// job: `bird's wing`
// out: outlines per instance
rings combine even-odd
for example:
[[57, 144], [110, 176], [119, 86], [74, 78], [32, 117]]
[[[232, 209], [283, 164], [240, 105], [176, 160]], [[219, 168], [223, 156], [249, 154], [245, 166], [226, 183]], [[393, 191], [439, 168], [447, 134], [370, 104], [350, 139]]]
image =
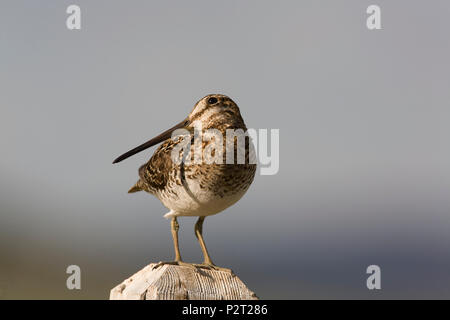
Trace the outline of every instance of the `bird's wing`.
[[147, 163], [140, 167], [139, 172], [140, 179], [150, 188], [150, 191], [154, 191], [164, 189], [169, 179], [170, 174], [174, 168], [174, 164], [171, 158], [171, 152], [175, 145], [174, 141], [172, 139], [168, 139], [158, 148], [150, 159]]

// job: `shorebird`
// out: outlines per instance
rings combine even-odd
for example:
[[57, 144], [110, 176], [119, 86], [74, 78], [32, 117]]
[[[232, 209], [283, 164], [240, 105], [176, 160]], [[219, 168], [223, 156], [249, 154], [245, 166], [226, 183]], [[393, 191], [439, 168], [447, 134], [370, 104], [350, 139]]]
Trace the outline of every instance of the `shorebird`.
[[[242, 144], [236, 143], [236, 137], [232, 137], [231, 146], [234, 159], [230, 164], [226, 150], [227, 146], [226, 133], [227, 129], [247, 131], [246, 127], [237, 104], [227, 96], [219, 94], [212, 94], [204, 97], [197, 102], [187, 118], [159, 135], [118, 157], [113, 163], [119, 162], [135, 154], [162, 142], [149, 161], [139, 168], [139, 181], [127, 192], [131, 193], [145, 191], [157, 197], [170, 211], [163, 216], [171, 219], [171, 226], [175, 255], [174, 261], [158, 263], [155, 267], [165, 264], [186, 265], [211, 269], [221, 269], [214, 264], [208, 252], [202, 235], [203, 223], [206, 217], [220, 212], [237, 202], [246, 192], [253, 181], [256, 169], [256, 162], [251, 161], [252, 142], [249, 138], [245, 138], [245, 149], [242, 151]], [[182, 161], [178, 163], [174, 160], [171, 154], [183, 140], [181, 136], [171, 135], [178, 129], [186, 129], [188, 140], [194, 141], [195, 125], [201, 123], [202, 132], [211, 129], [218, 130], [223, 136], [223, 163], [197, 163], [193, 160], [189, 163]], [[181, 216], [198, 216], [194, 231], [200, 245], [205, 261], [201, 264], [190, 264], [183, 262], [179, 248], [178, 235], [179, 225], [177, 219]], [[245, 152], [245, 161], [238, 162], [237, 152]], [[195, 142], [187, 152], [193, 157]], [[203, 141], [201, 146], [203, 150], [209, 143]]]

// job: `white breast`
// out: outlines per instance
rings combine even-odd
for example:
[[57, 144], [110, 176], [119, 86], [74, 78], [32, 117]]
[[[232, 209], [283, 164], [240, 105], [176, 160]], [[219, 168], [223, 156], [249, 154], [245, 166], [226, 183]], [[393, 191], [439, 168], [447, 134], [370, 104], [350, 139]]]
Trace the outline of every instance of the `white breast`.
[[221, 196], [207, 188], [201, 188], [197, 180], [187, 179], [185, 185], [177, 185], [172, 188], [170, 193], [163, 191], [157, 194], [157, 196], [162, 203], [171, 211], [163, 216], [169, 218], [179, 216], [209, 216], [220, 212], [237, 202], [246, 192], [247, 188], [235, 193], [226, 194]]

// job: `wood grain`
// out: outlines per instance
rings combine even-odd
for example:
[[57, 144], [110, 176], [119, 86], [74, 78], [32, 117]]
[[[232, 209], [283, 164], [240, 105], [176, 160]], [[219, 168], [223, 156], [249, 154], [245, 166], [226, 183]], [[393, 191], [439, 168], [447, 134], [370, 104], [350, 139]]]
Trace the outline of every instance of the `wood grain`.
[[254, 292], [248, 289], [244, 283], [235, 275], [225, 271], [189, 268], [185, 266], [169, 265], [165, 265], [153, 270], [154, 262], [136, 273], [111, 290], [110, 295], [110, 300], [254, 300], [258, 299]]

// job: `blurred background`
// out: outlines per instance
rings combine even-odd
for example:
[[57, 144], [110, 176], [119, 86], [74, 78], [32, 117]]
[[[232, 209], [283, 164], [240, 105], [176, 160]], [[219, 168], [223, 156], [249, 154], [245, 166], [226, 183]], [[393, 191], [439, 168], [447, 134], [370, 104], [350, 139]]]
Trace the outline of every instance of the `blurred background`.
[[[218, 215], [205, 219], [205, 240], [215, 263], [233, 270], [262, 299], [339, 298], [450, 298], [450, 138], [450, 50], [449, 29], [450, 3], [446, 1], [227, 1], [5, 1], [0, 2], [0, 299], [108, 299], [110, 289], [151, 262], [172, 259], [173, 251], [169, 222], [162, 217], [168, 210], [149, 193], [126, 194], [137, 179], [137, 168], [151, 157], [154, 148], [113, 166], [111, 162], [117, 156], [183, 119], [202, 96], [211, 93], [225, 93], [237, 101], [248, 128], [280, 128], [280, 171], [274, 176], [258, 176], [242, 201]], [[203, 256], [193, 233], [195, 218], [180, 218], [181, 251], [185, 260], [200, 262]], [[66, 9], [71, 3], [81, 6], [81, 31], [66, 29]], [[382, 30], [368, 31], [366, 8], [373, 3], [381, 7]], [[81, 266], [81, 290], [66, 289], [66, 267], [72, 264]], [[366, 268], [373, 263], [381, 267], [381, 290], [366, 289]]]

